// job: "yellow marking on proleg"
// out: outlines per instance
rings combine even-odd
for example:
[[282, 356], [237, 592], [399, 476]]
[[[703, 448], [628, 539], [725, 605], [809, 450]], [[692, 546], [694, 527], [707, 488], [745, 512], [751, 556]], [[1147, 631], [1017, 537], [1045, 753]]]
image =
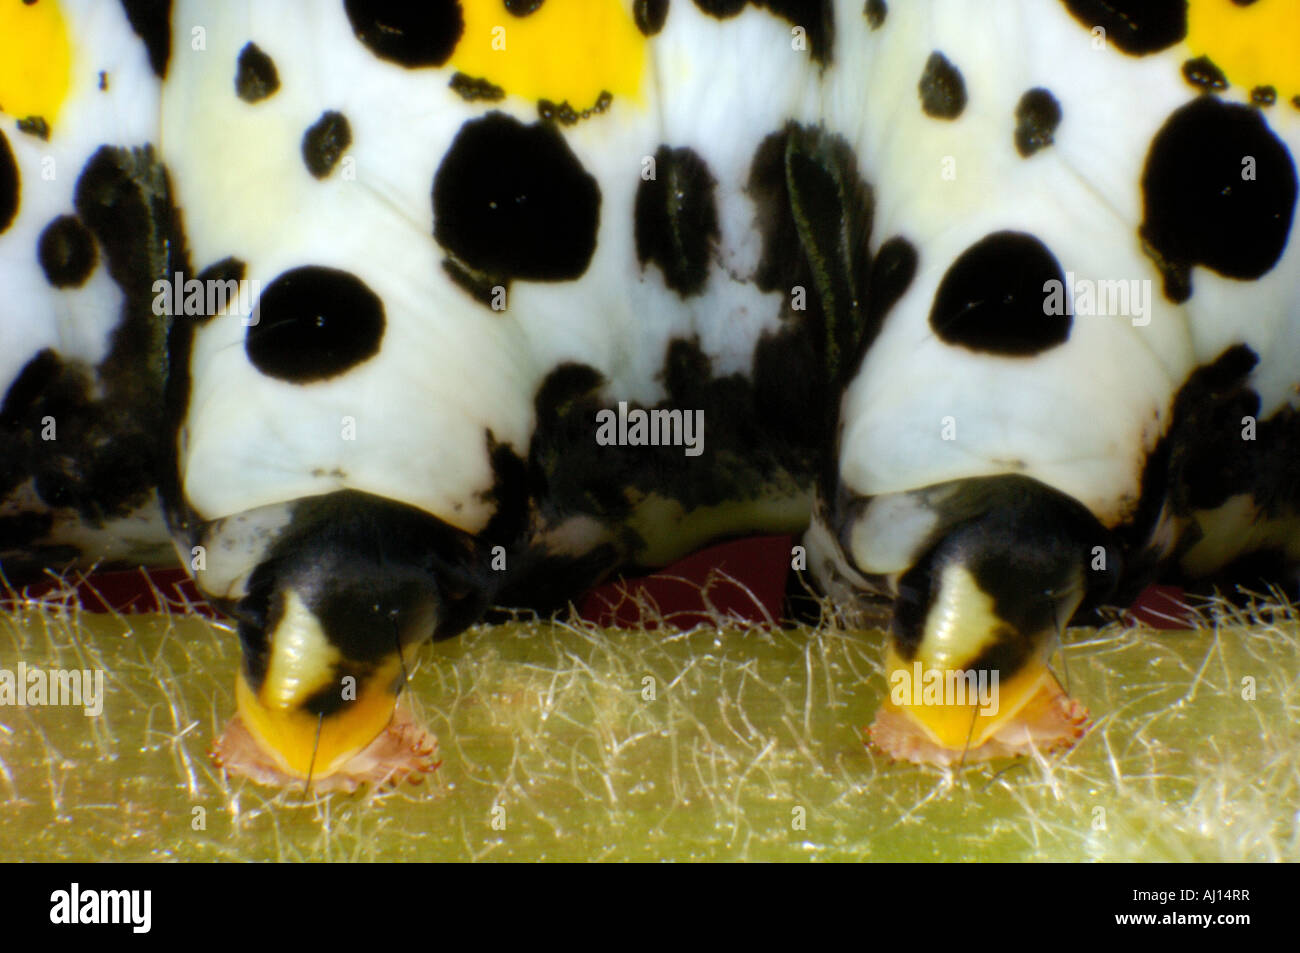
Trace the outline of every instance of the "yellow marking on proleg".
[[646, 39], [637, 28], [626, 5], [620, 0], [546, 0], [538, 10], [522, 18], [507, 12], [501, 0], [463, 0], [464, 31], [450, 62], [453, 68], [471, 77], [486, 79], [511, 95], [534, 101], [544, 99], [557, 103], [567, 102], [578, 112], [593, 106], [604, 91], [617, 98], [640, 99], [646, 54]]
[[389, 725], [395, 709], [396, 695], [392, 689], [401, 670], [400, 658], [388, 660], [357, 688], [357, 698], [335, 713], [322, 718], [300, 707], [268, 706], [249, 686], [241, 667], [236, 684], [237, 712], [263, 752], [269, 755], [285, 773], [302, 778], [329, 776], [344, 766], [348, 760], [367, 747]]
[[973, 695], [975, 682], [968, 680], [962, 683], [966, 703], [941, 696], [933, 700], [926, 696], [926, 686], [956, 685], [960, 669], [945, 669], [916, 661], [905, 663], [891, 647], [887, 652], [886, 667], [887, 681], [891, 690], [884, 703], [885, 708], [904, 712], [936, 745], [953, 751], [979, 747], [988, 741], [997, 731], [1017, 718], [1051, 676], [1045, 665], [1034, 661], [1018, 671], [992, 681], [992, 676], [985, 672], [985, 691], [991, 692], [991, 704], [982, 707]]
[[29, 5], [19, 0], [0, 0], [0, 110], [14, 118], [43, 117], [52, 128], [69, 91], [71, 70], [71, 46], [63, 17], [56, 0], [45, 0]]
[[1257, 86], [1273, 86], [1280, 100], [1288, 100], [1300, 94], [1300, 4], [1293, 0], [1260, 0], [1244, 8], [1228, 0], [1189, 0], [1187, 44], [1195, 56], [1206, 55], [1225, 75], [1231, 85], [1248, 92]]

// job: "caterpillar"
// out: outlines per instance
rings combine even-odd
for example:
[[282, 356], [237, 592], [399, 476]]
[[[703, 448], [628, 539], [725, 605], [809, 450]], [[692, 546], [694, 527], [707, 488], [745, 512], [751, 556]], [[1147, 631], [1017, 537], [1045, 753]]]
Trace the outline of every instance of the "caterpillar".
[[1294, 588], [1300, 551], [1300, 255], [1293, 237], [1300, 137], [1300, 14], [1288, 0], [634, 0], [435, 0], [406, 3], [2, 0], [0, 17], [0, 569], [15, 586], [47, 567], [184, 564], [209, 602], [236, 621], [242, 647], [237, 716], [216, 749], [230, 770], [275, 783], [380, 780], [429, 769], [430, 739], [397, 708], [408, 654], [427, 639], [454, 636], [497, 605], [552, 609], [615, 572], [661, 566], [711, 541], [757, 532], [797, 533], [810, 579], [840, 609], [888, 608], [887, 677], [993, 675], [996, 706], [892, 693], [873, 725], [874, 742], [896, 758], [944, 764], [1071, 744], [1086, 716], [1046, 667], [1065, 626], [1158, 580], [1203, 587], [1262, 580]]

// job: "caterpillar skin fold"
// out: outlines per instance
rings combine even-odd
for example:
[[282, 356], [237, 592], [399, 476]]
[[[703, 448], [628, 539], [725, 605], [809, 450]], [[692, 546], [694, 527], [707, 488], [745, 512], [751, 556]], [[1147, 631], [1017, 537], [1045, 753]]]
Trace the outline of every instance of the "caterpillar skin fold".
[[[895, 758], [942, 765], [1067, 747], [1085, 731], [1086, 714], [1046, 667], [1066, 625], [1105, 604], [1124, 606], [1149, 582], [1296, 586], [1300, 549], [1300, 252], [1293, 240], [1300, 134], [1300, 10], [1286, 0], [987, 0], [540, 0], [433, 0], [427, 3], [0, 0], [0, 569], [17, 586], [51, 567], [184, 564], [210, 602], [236, 620], [243, 651], [236, 717], [214, 753], [228, 770], [262, 781], [346, 788], [430, 771], [435, 744], [398, 702], [417, 646], [458, 633], [498, 605], [554, 610], [614, 572], [662, 566], [716, 539], [761, 532], [801, 533], [812, 581], [842, 610], [888, 605], [887, 695], [870, 737]], [[985, 686], [973, 701], [926, 687]]]

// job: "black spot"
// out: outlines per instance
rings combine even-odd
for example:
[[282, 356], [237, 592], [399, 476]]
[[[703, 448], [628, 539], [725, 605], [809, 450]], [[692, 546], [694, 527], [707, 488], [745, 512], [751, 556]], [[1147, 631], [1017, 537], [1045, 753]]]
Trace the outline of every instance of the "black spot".
[[484, 101], [497, 101], [505, 98], [504, 88], [495, 85], [486, 79], [471, 77], [461, 72], [456, 72], [449, 82], [449, 87], [467, 102]]
[[0, 129], [0, 233], [6, 231], [15, 217], [19, 206], [20, 188], [20, 178], [17, 164], [5, 133]]
[[352, 141], [350, 126], [345, 116], [335, 110], [324, 111], [319, 118], [304, 134], [301, 145], [303, 158], [309, 172], [319, 180], [327, 177]]
[[596, 180], [586, 172], [561, 135], [549, 123], [524, 124], [498, 111], [464, 123], [444, 156], [433, 181], [434, 238], [464, 267], [491, 283], [503, 283], [512, 278], [553, 281], [574, 279], [584, 273], [595, 250], [601, 198]]
[[933, 52], [929, 58], [918, 86], [924, 113], [933, 118], [953, 120], [960, 116], [967, 102], [967, 96], [962, 76], [959, 70], [939, 52]]
[[[74, 195], [74, 205], [78, 218], [93, 233], [111, 276], [131, 300], [139, 295], [145, 305], [145, 320], [157, 323], [152, 311], [153, 281], [171, 274], [170, 258], [178, 254], [179, 239], [168, 233], [174, 224], [167, 178], [151, 147], [130, 150], [102, 147], [87, 161], [78, 179]], [[151, 335], [138, 335], [141, 345]]]
[[1251, 100], [1254, 105], [1263, 106], [1271, 106], [1275, 104], [1277, 100], [1277, 93], [1276, 88], [1270, 85], [1253, 87], [1251, 94]]
[[1021, 156], [1027, 158], [1041, 149], [1051, 145], [1054, 140], [1054, 134], [1062, 118], [1062, 112], [1058, 102], [1048, 89], [1036, 88], [1024, 93], [1014, 113], [1017, 121], [1014, 138], [1017, 150]]
[[107, 91], [109, 87], [108, 82], [108, 75], [106, 71], [100, 71], [98, 74], [98, 89], [101, 91]]
[[355, 34], [376, 57], [410, 68], [441, 66], [451, 57], [464, 30], [464, 21], [459, 0], [429, 0], [419, 3], [411, 3], [406, 0], [344, 0], [344, 7]]
[[50, 132], [49, 126], [45, 118], [41, 116], [30, 116], [19, 120], [16, 123], [18, 130], [26, 134], [48, 141]]
[[64, 215], [53, 220], [42, 232], [38, 242], [38, 258], [48, 282], [53, 286], [60, 288], [79, 287], [83, 285], [95, 267], [97, 254], [94, 238], [82, 223], [74, 216]]
[[802, 27], [806, 32], [813, 58], [825, 66], [829, 61], [833, 43], [834, 21], [831, 0], [695, 0], [697, 7], [707, 14], [719, 19], [727, 19], [740, 13], [748, 2], [757, 7], [765, 9], [786, 20], [793, 26]]
[[1243, 7], [1247, 7], [1254, 4], [1257, 0], [1231, 0], [1235, 5]]
[[543, 0], [504, 0], [504, 6], [511, 14], [517, 17], [525, 17], [533, 13], [542, 6]]
[[872, 30], [876, 30], [880, 28], [885, 21], [887, 14], [887, 7], [886, 0], [866, 0], [864, 7], [864, 14]]
[[640, 31], [646, 36], [653, 36], [660, 32], [666, 20], [669, 0], [634, 0], [634, 19]]
[[737, 15], [747, 4], [748, 0], [695, 0], [696, 6], [705, 13], [719, 19], [725, 19]]
[[1295, 109], [1300, 110], [1300, 95], [1294, 96], [1291, 102]]
[[[1144, 216], [1141, 233], [1145, 246], [1165, 275], [1165, 295], [1172, 301], [1181, 302], [1191, 295], [1189, 271], [1193, 265], [1204, 265], [1229, 278], [1256, 279], [1275, 267], [1287, 244], [1297, 197], [1296, 168], [1288, 149], [1269, 129], [1259, 111], [1243, 105], [1225, 103], [1212, 96], [1202, 96], [1173, 113], [1152, 142], [1143, 176]], [[1254, 177], [1246, 177], [1253, 162]]]
[[350, 370], [376, 354], [385, 330], [384, 307], [378, 296], [358, 278], [348, 272], [319, 266], [304, 266], [282, 273], [261, 293], [244, 345], [249, 359], [261, 373], [281, 380], [302, 384], [325, 380]]
[[929, 325], [943, 341], [979, 352], [1018, 357], [1037, 355], [1067, 341], [1073, 321], [1069, 313], [1048, 314], [1046, 282], [1059, 281], [1063, 289], [1065, 278], [1057, 259], [1041, 241], [1026, 233], [1006, 231], [990, 234], [963, 252], [946, 273], [937, 291]]
[[755, 5], [767, 9], [789, 22], [792, 26], [802, 27], [806, 32], [812, 57], [824, 66], [830, 63], [834, 32], [834, 15], [831, 0], [754, 0]]
[[279, 89], [280, 83], [275, 65], [271, 57], [250, 41], [242, 48], [238, 57], [235, 81], [235, 87], [238, 97], [248, 103], [255, 103], [271, 96]]
[[1062, 0], [1075, 19], [1089, 29], [1099, 26], [1105, 29], [1107, 40], [1113, 42], [1124, 53], [1139, 56], [1161, 51], [1183, 40], [1187, 32], [1187, 0]]
[[1182, 70], [1185, 79], [1192, 85], [1203, 90], [1226, 90], [1229, 84], [1225, 74], [1206, 55], [1185, 61]]
[[[232, 257], [227, 257], [209, 266], [199, 273], [198, 280], [206, 290], [216, 282], [220, 282], [225, 302], [225, 312], [230, 314], [234, 303], [238, 301], [238, 283], [244, 279], [246, 272], [246, 264], [242, 260]], [[198, 324], [207, 324], [215, 314], [205, 314], [198, 317]], [[214, 298], [214, 303], [218, 303], [217, 313], [221, 313], [220, 298]], [[205, 305], [208, 299], [205, 293]]]
[[655, 154], [655, 177], [640, 182], [635, 203], [635, 235], [638, 257], [643, 267], [651, 261], [662, 270], [666, 284], [684, 297], [701, 292], [706, 284], [711, 247], [720, 234], [714, 193], [716, 182], [703, 159], [690, 148], [671, 149], [662, 145]]
[[165, 77], [170, 56], [171, 30], [171, 0], [122, 0], [123, 7], [134, 32], [144, 41], [152, 69], [158, 77]]
[[902, 236], [895, 236], [884, 243], [878, 251], [870, 272], [869, 284], [868, 309], [872, 324], [878, 327], [886, 315], [909, 288], [914, 277], [918, 262], [918, 255], [914, 245]]

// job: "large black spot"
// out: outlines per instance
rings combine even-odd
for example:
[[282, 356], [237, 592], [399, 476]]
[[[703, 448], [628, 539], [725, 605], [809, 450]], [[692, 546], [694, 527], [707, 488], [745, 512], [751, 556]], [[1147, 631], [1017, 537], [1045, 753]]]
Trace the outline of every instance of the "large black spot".
[[319, 179], [327, 177], [352, 141], [350, 126], [345, 116], [338, 112], [330, 110], [322, 113], [318, 120], [304, 132], [301, 147], [304, 161], [310, 174]]
[[1032, 356], [1066, 342], [1073, 321], [1069, 313], [1049, 314], [1047, 281], [1059, 281], [1063, 289], [1065, 279], [1057, 259], [1041, 241], [1026, 233], [1005, 231], [990, 234], [966, 250], [947, 271], [937, 292], [930, 318], [931, 329], [945, 342], [977, 351], [1007, 356]]
[[1060, 105], [1048, 89], [1036, 88], [1024, 93], [1014, 113], [1017, 121], [1014, 138], [1017, 150], [1021, 156], [1027, 158], [1044, 147], [1050, 146], [1054, 140], [1054, 134], [1062, 118]]
[[666, 20], [669, 0], [634, 0], [634, 19], [640, 31], [646, 36], [651, 36], [660, 32]]
[[53, 286], [61, 288], [78, 287], [84, 284], [94, 268], [97, 256], [94, 238], [87, 228], [74, 216], [64, 215], [53, 220], [43, 231], [38, 241], [38, 258], [48, 282]]
[[265, 375], [300, 384], [324, 380], [350, 370], [376, 354], [386, 326], [382, 301], [360, 279], [345, 271], [318, 266], [304, 266], [282, 273], [262, 292], [246, 337], [245, 348], [250, 361]]
[[546, 122], [528, 125], [495, 111], [463, 125], [440, 163], [432, 188], [435, 239], [454, 256], [460, 268], [473, 270], [485, 279], [570, 280], [585, 272], [595, 248], [601, 197], [596, 180], [586, 172], [558, 131]]
[[170, 22], [171, 0], [122, 0], [123, 8], [134, 31], [145, 43], [152, 69], [158, 77], [165, 77], [170, 54], [171, 30]]
[[1090, 29], [1099, 26], [1105, 29], [1107, 38], [1125, 53], [1138, 56], [1157, 52], [1180, 42], [1187, 34], [1187, 0], [1063, 0], [1064, 4], [1077, 21]]
[[1171, 301], [1183, 301], [1192, 294], [1188, 272], [1193, 265], [1204, 265], [1229, 278], [1257, 279], [1276, 265], [1287, 244], [1297, 197], [1297, 177], [1293, 159], [1285, 145], [1270, 130], [1259, 112], [1247, 106], [1227, 103], [1205, 95], [1174, 112], [1153, 140], [1143, 175], [1144, 213], [1141, 235], [1165, 276], [1165, 294]]
[[6, 231], [15, 217], [19, 206], [20, 180], [17, 164], [7, 138], [0, 130], [0, 233]]
[[719, 233], [714, 194], [715, 181], [703, 159], [690, 148], [671, 149], [661, 145], [655, 156], [655, 177], [641, 180], [635, 204], [635, 234], [638, 257], [642, 265], [653, 262], [663, 271], [666, 284], [683, 296], [699, 293], [706, 283], [710, 250]]
[[425, 0], [416, 4], [405, 0], [344, 0], [344, 7], [355, 34], [368, 49], [379, 58], [410, 68], [443, 65], [452, 55], [465, 27], [459, 0]]
[[879, 29], [885, 21], [887, 14], [887, 7], [886, 0], [866, 0], [864, 7], [864, 14], [867, 19], [869, 25], [873, 31]]
[[967, 101], [967, 96], [961, 72], [945, 57], [937, 51], [932, 53], [928, 60], [918, 87], [923, 109], [928, 116], [938, 119], [957, 119], [963, 111]]
[[271, 57], [250, 41], [242, 48], [238, 57], [235, 84], [236, 92], [239, 98], [249, 103], [256, 103], [273, 95], [279, 88], [280, 84], [276, 67]]

